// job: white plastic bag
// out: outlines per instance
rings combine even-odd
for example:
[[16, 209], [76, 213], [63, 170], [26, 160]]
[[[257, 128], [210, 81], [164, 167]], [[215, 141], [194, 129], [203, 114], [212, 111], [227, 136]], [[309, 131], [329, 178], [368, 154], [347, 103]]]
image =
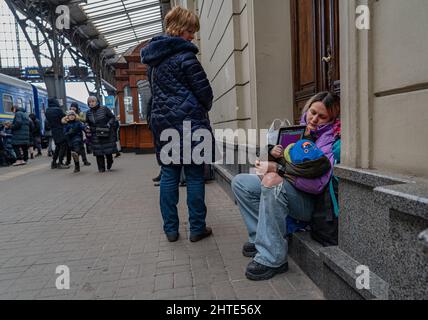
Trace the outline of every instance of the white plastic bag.
[[268, 145], [277, 145], [279, 134], [280, 129], [287, 126], [291, 126], [291, 124], [289, 120], [288, 119], [284, 119], [283, 121], [279, 119], [275, 119], [272, 123], [271, 126], [268, 131], [267, 138]]

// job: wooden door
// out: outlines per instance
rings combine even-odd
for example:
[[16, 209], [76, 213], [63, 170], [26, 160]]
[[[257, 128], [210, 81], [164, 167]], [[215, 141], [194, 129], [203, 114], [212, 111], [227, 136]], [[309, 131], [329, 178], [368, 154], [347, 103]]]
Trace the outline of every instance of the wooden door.
[[308, 100], [315, 94], [322, 91], [330, 91], [340, 94], [339, 46], [339, 0], [291, 0], [292, 42], [293, 62], [294, 117], [296, 122], [299, 122], [302, 110]]

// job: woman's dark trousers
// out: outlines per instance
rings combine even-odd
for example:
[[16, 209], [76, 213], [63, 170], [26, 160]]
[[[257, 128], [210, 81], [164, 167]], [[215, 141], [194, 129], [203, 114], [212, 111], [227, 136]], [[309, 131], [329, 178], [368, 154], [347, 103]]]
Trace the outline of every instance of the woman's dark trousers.
[[53, 157], [53, 163], [56, 163], [59, 158], [60, 165], [61, 164], [63, 164], [63, 160], [68, 147], [66, 142], [61, 142], [63, 143], [56, 144], [56, 145]]
[[16, 156], [17, 156], [17, 160], [22, 160], [26, 162], [27, 162], [29, 157], [28, 150], [29, 146], [27, 145], [15, 145], [13, 146]]
[[111, 153], [110, 155], [102, 156], [98, 156], [96, 157], [97, 161], [98, 169], [100, 172], [105, 172], [106, 170], [106, 161], [104, 160], [107, 160], [107, 170], [110, 170], [113, 164], [113, 156]]
[[[72, 152], [70, 147], [67, 144], [66, 147], [66, 163], [68, 166], [71, 162], [72, 155], [71, 152]], [[60, 160], [62, 163], [61, 159], [60, 157]]]

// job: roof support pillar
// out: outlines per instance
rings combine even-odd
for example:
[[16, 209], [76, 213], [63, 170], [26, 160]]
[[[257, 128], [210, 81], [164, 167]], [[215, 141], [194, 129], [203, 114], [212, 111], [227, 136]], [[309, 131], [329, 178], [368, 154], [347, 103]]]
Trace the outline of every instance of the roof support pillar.
[[[46, 7], [47, 3], [43, 6], [37, 1], [31, 0], [27, 0], [24, 12], [26, 18], [22, 19], [18, 16], [17, 12], [23, 9], [17, 6], [16, 1], [10, 0], [5, 0], [14, 16], [17, 23], [21, 28], [33, 52], [39, 67], [39, 71], [45, 82], [49, 97], [56, 97], [64, 109], [66, 106], [66, 96], [63, 61], [63, 56], [66, 49], [64, 45], [64, 40], [56, 27], [56, 18], [55, 10], [52, 6]], [[28, 26], [27, 21], [31, 21], [38, 29], [44, 39], [43, 43], [47, 45], [50, 54], [49, 58], [53, 64], [50, 68], [44, 69], [41, 62], [40, 55], [40, 46], [43, 44], [39, 42], [37, 36], [37, 43], [34, 43], [27, 31]], [[37, 19], [37, 17], [50, 22], [51, 27], [49, 28]], [[35, 14], [35, 10], [40, 11]]]

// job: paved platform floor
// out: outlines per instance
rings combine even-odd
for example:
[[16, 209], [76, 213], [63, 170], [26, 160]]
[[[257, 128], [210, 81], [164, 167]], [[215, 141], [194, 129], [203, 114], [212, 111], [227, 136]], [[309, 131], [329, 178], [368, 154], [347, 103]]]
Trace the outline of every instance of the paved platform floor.
[[[252, 282], [245, 279], [244, 270], [250, 260], [241, 256], [241, 246], [246, 240], [246, 234], [238, 209], [217, 184], [213, 182], [207, 185], [208, 225], [213, 228], [214, 236], [193, 245], [187, 240], [188, 234], [185, 188], [181, 188], [180, 214], [181, 220], [181, 238], [177, 243], [169, 244], [163, 234], [159, 206], [159, 189], [153, 186], [151, 179], [159, 172], [153, 155], [141, 155], [125, 154], [115, 163], [114, 172], [99, 175], [96, 169], [95, 159], [91, 157], [92, 167], [83, 167], [81, 174], [73, 174], [71, 170], [49, 170], [49, 158], [45, 157], [34, 160], [27, 166], [16, 168], [0, 168], [0, 299], [227, 299], [323, 299], [322, 293], [291, 259], [289, 272], [264, 282]], [[64, 264], [70, 269], [70, 290], [60, 290], [56, 289], [56, 267]]]

